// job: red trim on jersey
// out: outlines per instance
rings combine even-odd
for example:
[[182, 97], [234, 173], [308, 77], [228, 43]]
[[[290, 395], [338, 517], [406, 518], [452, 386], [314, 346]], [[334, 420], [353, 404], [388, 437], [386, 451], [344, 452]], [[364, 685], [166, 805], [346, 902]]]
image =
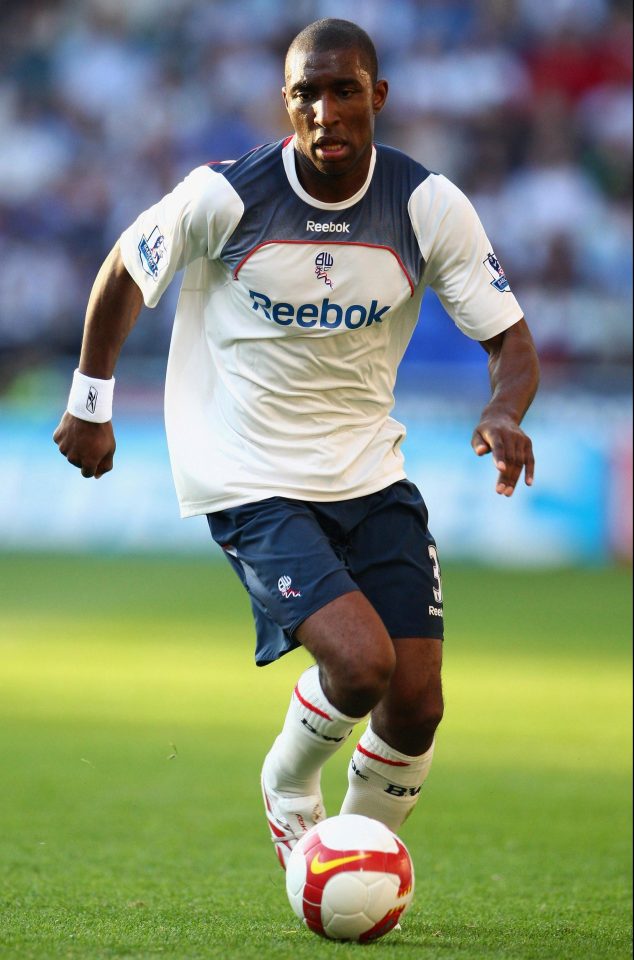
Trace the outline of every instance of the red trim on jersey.
[[282, 146], [282, 150], [286, 148], [288, 145], [293, 139], [294, 135], [290, 135], [283, 141]]
[[235, 269], [233, 275], [233, 279], [237, 281], [239, 272], [248, 259], [256, 252], [260, 249], [268, 245], [281, 244], [324, 246], [334, 245], [349, 246], [359, 246], [374, 249], [386, 250], [393, 255], [406, 278], [410, 287], [412, 297], [415, 291], [414, 285], [403, 262], [394, 249], [385, 245], [364, 243], [352, 241], [316, 240], [268, 240], [257, 245], [244, 256]]
[[408, 762], [391, 760], [383, 757], [367, 750], [358, 742], [356, 749], [361, 753], [371, 759], [379, 761], [391, 766], [404, 767], [411, 765]]
[[317, 707], [312, 704], [304, 698], [300, 694], [298, 685], [295, 686], [294, 692], [301, 704], [308, 709], [327, 720], [332, 721], [332, 717]]

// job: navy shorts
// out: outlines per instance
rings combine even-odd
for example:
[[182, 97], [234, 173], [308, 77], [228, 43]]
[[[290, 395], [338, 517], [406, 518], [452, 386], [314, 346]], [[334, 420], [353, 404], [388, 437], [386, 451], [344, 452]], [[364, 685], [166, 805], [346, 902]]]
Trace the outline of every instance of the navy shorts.
[[318, 502], [275, 497], [208, 514], [209, 527], [214, 540], [220, 545], [249, 593], [256, 625], [256, 663], [264, 666], [299, 645], [294, 632], [307, 617], [343, 594], [359, 589], [375, 608], [391, 637], [422, 637], [443, 639], [442, 589], [435, 542], [427, 527], [428, 513], [420, 492], [411, 481], [402, 480], [376, 493], [344, 501]]

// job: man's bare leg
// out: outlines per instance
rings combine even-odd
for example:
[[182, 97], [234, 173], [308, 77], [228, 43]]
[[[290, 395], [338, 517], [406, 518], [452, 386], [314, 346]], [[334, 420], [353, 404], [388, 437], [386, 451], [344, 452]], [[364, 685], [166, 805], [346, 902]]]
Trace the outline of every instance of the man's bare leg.
[[362, 735], [351, 759], [349, 770], [349, 787], [341, 809], [341, 813], [358, 813], [380, 820], [397, 832], [418, 801], [421, 788], [430, 770], [434, 749], [434, 734], [442, 717], [443, 707], [441, 680], [442, 642], [436, 639], [416, 638], [395, 639], [396, 665], [387, 692], [372, 712], [370, 724]]
[[353, 728], [386, 694], [395, 662], [394, 646], [382, 622], [371, 605], [360, 592], [355, 591], [337, 598], [306, 619], [297, 631], [297, 637], [315, 658], [316, 664], [303, 673], [294, 690], [282, 730], [265, 759], [262, 774], [262, 787], [270, 827], [280, 861], [284, 866], [297, 837], [325, 816], [321, 797], [320, 776], [322, 766], [346, 741]]

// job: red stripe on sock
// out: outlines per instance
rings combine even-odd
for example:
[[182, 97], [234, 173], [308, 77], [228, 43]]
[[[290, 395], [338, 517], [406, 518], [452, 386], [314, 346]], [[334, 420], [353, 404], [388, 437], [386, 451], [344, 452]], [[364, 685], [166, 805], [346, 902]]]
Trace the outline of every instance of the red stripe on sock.
[[411, 765], [408, 762], [391, 760], [383, 757], [367, 750], [358, 742], [356, 749], [370, 759], [377, 760], [391, 766], [402, 767]]
[[294, 692], [301, 704], [308, 709], [327, 720], [332, 721], [332, 717], [317, 707], [312, 704], [304, 698], [300, 694], [298, 685], [295, 686]]

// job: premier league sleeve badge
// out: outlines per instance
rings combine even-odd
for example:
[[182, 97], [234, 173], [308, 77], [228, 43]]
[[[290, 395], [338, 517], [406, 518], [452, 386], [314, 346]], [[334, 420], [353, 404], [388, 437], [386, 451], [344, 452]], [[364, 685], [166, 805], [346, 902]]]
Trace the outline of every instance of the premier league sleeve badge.
[[157, 280], [161, 269], [161, 261], [164, 261], [167, 254], [167, 249], [164, 236], [157, 225], [153, 229], [147, 238], [143, 235], [138, 245], [140, 260], [144, 271], [155, 280]]
[[483, 264], [492, 278], [491, 285], [495, 287], [499, 292], [511, 292], [510, 284], [505, 274], [504, 270], [499, 261], [493, 252], [489, 252]]

